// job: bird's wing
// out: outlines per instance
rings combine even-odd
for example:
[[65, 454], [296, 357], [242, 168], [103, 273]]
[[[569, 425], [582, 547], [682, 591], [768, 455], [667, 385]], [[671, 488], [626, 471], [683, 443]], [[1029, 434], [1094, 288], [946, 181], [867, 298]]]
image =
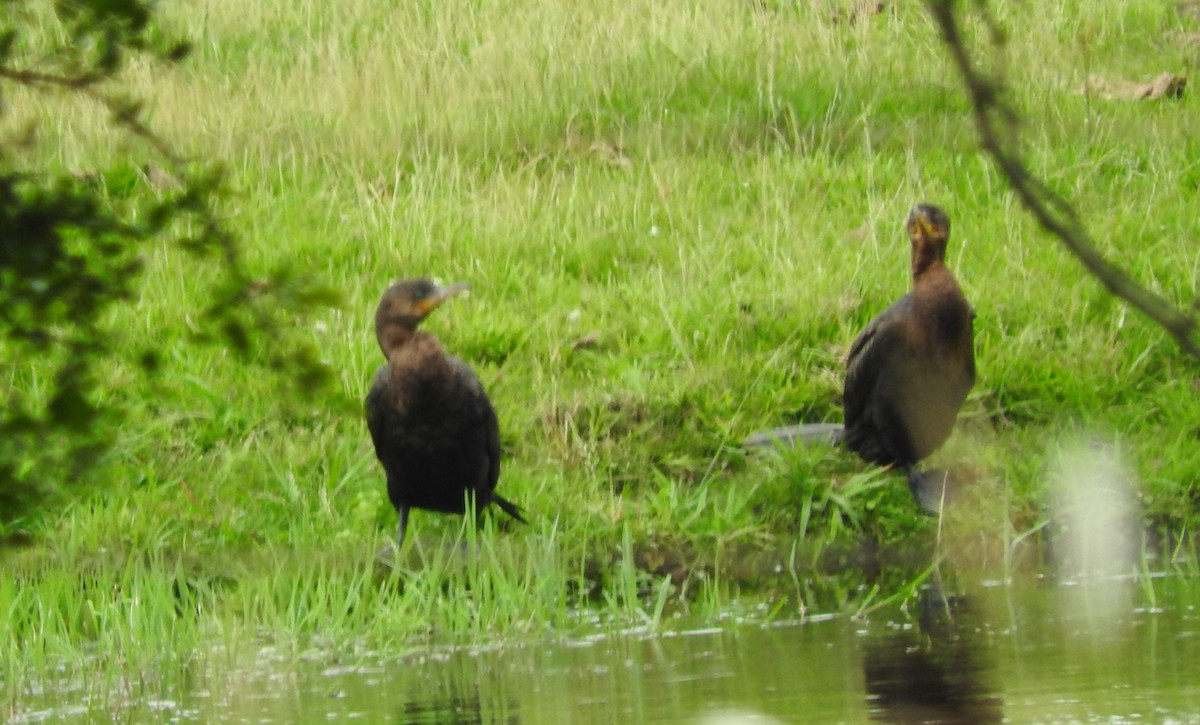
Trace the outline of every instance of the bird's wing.
[[486, 407], [484, 420], [485, 448], [488, 459], [488, 468], [486, 480], [489, 491], [494, 489], [498, 481], [501, 455], [499, 429], [497, 416], [491, 403], [485, 396], [484, 400]]
[[969, 316], [967, 321], [968, 331], [966, 338], [967, 339], [966, 372], [971, 385], [974, 384], [976, 377], [976, 370], [974, 350], [974, 321], [976, 317], [975, 309], [971, 306]]
[[469, 365], [457, 357], [449, 356], [459, 379], [466, 389], [472, 424], [477, 427], [482, 448], [483, 463], [485, 470], [485, 476], [481, 482], [486, 492], [490, 493], [497, 484], [500, 467], [500, 441], [497, 416], [493, 406], [479, 378]]
[[903, 319], [911, 304], [910, 296], [906, 295], [879, 314], [853, 341], [847, 360], [847, 369], [843, 396], [844, 422], [848, 428], [856, 424], [869, 402], [878, 379], [904, 338]]
[[377, 456], [382, 460], [381, 452], [387, 449], [386, 439], [388, 427], [385, 383], [388, 372], [388, 365], [383, 365], [377, 371], [374, 381], [366, 397], [364, 404], [367, 422]]

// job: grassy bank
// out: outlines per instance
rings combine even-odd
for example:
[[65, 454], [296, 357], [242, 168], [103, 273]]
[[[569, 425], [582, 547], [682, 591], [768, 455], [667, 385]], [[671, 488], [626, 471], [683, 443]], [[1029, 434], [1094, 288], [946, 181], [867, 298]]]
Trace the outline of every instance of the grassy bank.
[[[1007, 543], [1045, 521], [1049, 470], [1062, 443], [1086, 435], [1114, 445], [1137, 487], [1142, 521], [1156, 531], [1187, 536], [1196, 524], [1198, 376], [1162, 333], [1109, 297], [1065, 252], [1037, 231], [977, 150], [967, 106], [930, 23], [916, 4], [853, 25], [832, 21], [833, 3], [481, 3], [263, 2], [253, 5], [214, 0], [174, 5], [164, 20], [196, 40], [196, 56], [180, 71], [135, 67], [131, 86], [151, 101], [151, 125], [198, 156], [224, 160], [236, 183], [226, 211], [264, 269], [286, 259], [343, 291], [344, 308], [296, 324], [320, 342], [339, 387], [316, 402], [281, 400], [272, 381], [247, 375], [232, 357], [190, 348], [172, 313], [204, 286], [204, 269], [162, 250], [147, 250], [143, 296], [111, 320], [130, 345], [166, 345], [162, 369], [152, 381], [114, 369], [128, 407], [114, 452], [93, 472], [96, 493], [25, 523], [34, 545], [4, 556], [0, 612], [8, 612], [3, 679], [13, 697], [32, 649], [46, 668], [73, 651], [123, 652], [133, 667], [186, 657], [203, 641], [246, 635], [400, 649], [425, 640], [537, 636], [604, 621], [656, 623], [672, 612], [850, 610], [903, 587], [855, 569], [862, 550], [915, 552], [909, 571], [923, 571], [939, 541], [991, 572], [1013, 565]], [[1158, 103], [1107, 101], [1075, 93], [1089, 73], [1141, 80], [1195, 66], [1195, 51], [1170, 41], [1186, 24], [1165, 8], [1109, 0], [1080, 10], [996, 3], [1011, 32], [1006, 55], [1032, 167], [1077, 202], [1095, 235], [1146, 284], [1184, 305], [1198, 295], [1196, 94]], [[920, 518], [902, 483], [831, 449], [747, 458], [735, 444], [753, 430], [799, 420], [838, 420], [843, 355], [856, 332], [909, 285], [903, 217], [919, 199], [942, 204], [954, 220], [949, 261], [975, 307], [979, 378], [953, 439], [930, 463], [969, 469], [974, 501], [957, 524]], [[380, 357], [371, 329], [375, 301], [390, 279], [418, 274], [472, 282], [474, 294], [437, 312], [427, 327], [478, 370], [499, 413], [505, 456], [499, 490], [528, 509], [532, 524], [500, 531], [417, 511], [409, 532], [419, 541], [391, 571], [373, 561], [396, 523], [358, 406]], [[10, 122], [51, 112], [34, 151], [46, 164], [128, 177], [143, 152], [117, 141], [83, 108], [31, 104], [14, 109]], [[128, 193], [154, 193], [139, 180]]]

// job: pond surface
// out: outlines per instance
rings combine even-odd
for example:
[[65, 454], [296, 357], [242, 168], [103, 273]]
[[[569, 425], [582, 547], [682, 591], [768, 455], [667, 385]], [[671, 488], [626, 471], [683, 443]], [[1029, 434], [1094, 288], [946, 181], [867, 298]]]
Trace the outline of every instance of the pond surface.
[[864, 619], [812, 618], [803, 623], [725, 624], [720, 628], [674, 622], [675, 632], [636, 631], [491, 649], [431, 649], [396, 660], [333, 661], [329, 655], [283, 656], [263, 647], [230, 668], [216, 666], [216, 656], [170, 698], [89, 709], [87, 702], [58, 702], [17, 713], [13, 722], [124, 722], [598, 723], [990, 723], [1200, 723], [1200, 582], [1185, 577], [1109, 580], [1103, 585], [1061, 586], [1038, 580], [1019, 586], [976, 586], [967, 594], [947, 597], [931, 586], [904, 611], [876, 612]]

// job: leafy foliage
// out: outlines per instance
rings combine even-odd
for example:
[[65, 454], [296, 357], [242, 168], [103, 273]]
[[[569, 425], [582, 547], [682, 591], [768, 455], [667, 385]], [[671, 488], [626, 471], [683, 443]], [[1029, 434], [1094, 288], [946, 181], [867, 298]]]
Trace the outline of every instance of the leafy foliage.
[[333, 301], [333, 296], [281, 269], [262, 280], [243, 264], [239, 242], [217, 213], [224, 181], [219, 167], [189, 162], [143, 122], [140, 103], [117, 93], [121, 72], [133, 57], [143, 56], [159, 63], [176, 64], [187, 56], [189, 45], [155, 31], [152, 4], [137, 0], [59, 0], [50, 10], [37, 4], [5, 3], [0, 9], [5, 29], [0, 35], [0, 110], [12, 100], [59, 94], [86, 98], [96, 113], [109, 113], [112, 133], [139, 140], [149, 159], [142, 166], [169, 180], [159, 188], [109, 188], [102, 174], [22, 167], [19, 151], [33, 142], [35, 127], [0, 138], [0, 354], [12, 362], [0, 416], [0, 524], [10, 522], [63, 488], [65, 482], [84, 482], [89, 467], [112, 441], [112, 427], [101, 424], [121, 413], [120, 397], [98, 369], [115, 363], [151, 375], [159, 365], [160, 350], [122, 347], [120, 332], [106, 322], [109, 309], [137, 299], [143, 255], [151, 243], [169, 245], [213, 262], [219, 271], [210, 288], [212, 297], [193, 319], [190, 338], [195, 344], [230, 346], [248, 361], [289, 372], [298, 386], [311, 391], [329, 376], [310, 344], [284, 333], [293, 313]]

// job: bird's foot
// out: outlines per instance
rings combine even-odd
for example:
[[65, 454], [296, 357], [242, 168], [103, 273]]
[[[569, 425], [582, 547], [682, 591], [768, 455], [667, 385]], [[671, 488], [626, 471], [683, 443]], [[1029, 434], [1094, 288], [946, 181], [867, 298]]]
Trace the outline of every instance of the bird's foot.
[[941, 469], [932, 469], [921, 471], [910, 469], [908, 473], [908, 483], [911, 492], [923, 513], [933, 516], [940, 515], [945, 504], [953, 500], [955, 493], [955, 487], [948, 471]]
[[377, 562], [391, 568], [396, 568], [399, 562], [400, 546], [394, 541], [388, 543], [377, 551], [375, 558]]

